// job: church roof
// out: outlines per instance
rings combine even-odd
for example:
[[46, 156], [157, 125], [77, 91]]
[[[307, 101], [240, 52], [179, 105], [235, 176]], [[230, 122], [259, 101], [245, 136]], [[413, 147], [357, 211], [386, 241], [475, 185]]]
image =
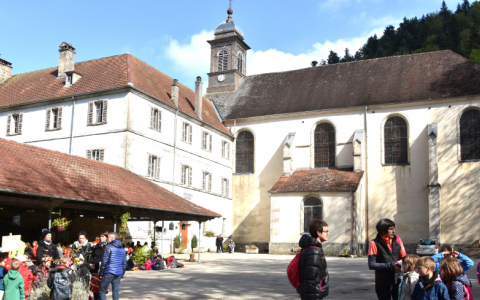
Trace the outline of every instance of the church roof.
[[[38, 102], [53, 99], [57, 99], [119, 88], [128, 87], [130, 82], [137, 89], [171, 106], [175, 106], [171, 100], [171, 87], [173, 79], [160, 71], [128, 53], [120, 55], [75, 63], [75, 72], [83, 76], [74, 84], [65, 88], [65, 78], [57, 78], [58, 66], [41, 70], [15, 75], [0, 85], [0, 108], [5, 107]], [[194, 118], [199, 119], [194, 110], [195, 100], [195, 95], [194, 91], [179, 83], [179, 109]], [[230, 135], [231, 134], [218, 117], [211, 101], [203, 97], [202, 115], [203, 121], [220, 130]]]
[[127, 206], [202, 216], [215, 218], [221, 215], [197, 205], [163, 188], [151, 181], [124, 168], [76, 156], [32, 146], [0, 138], [0, 156], [2, 160], [0, 167], [0, 192], [24, 193], [45, 197]]
[[337, 191], [335, 192], [348, 191], [356, 191], [364, 172], [354, 172], [350, 170], [342, 169], [310, 169], [306, 170], [295, 170], [292, 175], [282, 175], [279, 179], [272, 187], [269, 191], [271, 193], [302, 192]]
[[244, 34], [242, 30], [236, 25], [235, 24], [233, 20], [227, 20], [227, 21], [222, 23], [217, 26], [214, 32], [214, 35], [217, 35], [230, 32], [236, 32], [240, 35], [243, 40], [244, 38]]
[[206, 97], [213, 101], [223, 119], [228, 120], [291, 113], [367, 106], [375, 105], [405, 103], [467, 96], [480, 95], [480, 67], [450, 50], [419, 54], [396, 56], [376, 59], [314, 67], [291, 71], [248, 76], [243, 78], [235, 91], [207, 94]]

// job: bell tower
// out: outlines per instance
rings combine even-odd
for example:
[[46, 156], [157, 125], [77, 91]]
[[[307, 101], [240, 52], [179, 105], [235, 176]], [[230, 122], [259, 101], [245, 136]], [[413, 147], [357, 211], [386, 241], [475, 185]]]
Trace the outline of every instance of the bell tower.
[[207, 94], [231, 91], [235, 90], [241, 78], [246, 77], [246, 64], [247, 52], [250, 48], [244, 41], [244, 35], [241, 29], [234, 24], [232, 17], [233, 12], [230, 0], [230, 6], [227, 11], [228, 19], [216, 27], [214, 34], [214, 39], [207, 42], [211, 45], [210, 69], [210, 73], [207, 74], [209, 78], [207, 92]]

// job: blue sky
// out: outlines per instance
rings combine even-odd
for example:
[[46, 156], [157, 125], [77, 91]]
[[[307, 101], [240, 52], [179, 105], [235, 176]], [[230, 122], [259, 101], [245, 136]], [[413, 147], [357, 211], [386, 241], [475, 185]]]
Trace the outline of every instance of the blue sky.
[[[200, 75], [206, 82], [206, 74], [209, 70], [209, 45], [206, 40], [213, 38], [213, 29], [227, 18], [228, 0], [188, 1], [142, 1], [109, 0], [101, 1], [65, 1], [50, 0], [46, 1], [4, 1], [2, 5], [0, 49], [1, 58], [13, 63], [13, 73], [17, 74], [58, 65], [58, 46], [64, 41], [71, 43], [76, 49], [76, 61], [84, 61], [129, 52], [172, 77], [193, 88], [196, 75]], [[275, 1], [233, 0], [232, 5], [234, 11], [233, 19], [245, 34], [245, 41], [252, 48], [247, 55], [247, 75], [308, 67], [310, 61], [325, 59], [330, 48], [343, 55], [343, 49], [348, 46], [353, 53], [374, 33], [380, 34], [386, 25], [398, 26], [403, 17], [417, 16], [439, 10], [442, 0], [331, 0]], [[459, 0], [446, 0], [448, 7], [454, 11]]]

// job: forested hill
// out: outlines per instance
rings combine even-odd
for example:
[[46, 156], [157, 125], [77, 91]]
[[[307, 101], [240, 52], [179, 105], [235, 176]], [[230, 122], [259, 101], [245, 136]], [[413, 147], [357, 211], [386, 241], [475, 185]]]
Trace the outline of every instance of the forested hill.
[[390, 25], [385, 28], [383, 36], [379, 38], [376, 35], [369, 37], [365, 44], [353, 55], [349, 53], [349, 48], [345, 49], [345, 52], [341, 58], [336, 52], [331, 51], [327, 60], [322, 60], [321, 64], [331, 64], [398, 55], [436, 51], [449, 49], [477, 63], [480, 63], [480, 32], [480, 2], [476, 1], [470, 3], [469, 0], [465, 0], [457, 5], [455, 12], [449, 9], [443, 0], [439, 11], [430, 13], [419, 18], [415, 17], [411, 19], [404, 18], [403, 22], [399, 24], [397, 30], [394, 26]]

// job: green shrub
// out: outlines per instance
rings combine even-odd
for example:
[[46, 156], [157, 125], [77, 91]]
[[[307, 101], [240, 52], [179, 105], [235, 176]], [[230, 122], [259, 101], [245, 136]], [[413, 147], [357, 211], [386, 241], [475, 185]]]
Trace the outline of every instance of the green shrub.
[[222, 249], [226, 249], [229, 247], [227, 246], [229, 245], [225, 244], [221, 246], [224, 248]]
[[346, 248], [343, 249], [343, 254], [346, 255], [348, 254], [348, 249]]
[[198, 244], [198, 241], [196, 235], [193, 235], [192, 239], [191, 244], [192, 249], [197, 248]]
[[180, 235], [177, 235], [174, 240], [175, 249], [176, 248], [180, 248], [181, 244], [180, 237]]
[[149, 257], [154, 256], [154, 251], [149, 249], [147, 245], [145, 245], [145, 246], [137, 248], [134, 252], [133, 254], [133, 258], [136, 263], [140, 265], [142, 265], [147, 261]]
[[205, 232], [204, 230], [204, 235], [208, 237], [214, 237], [215, 235], [215, 233], [213, 231], [207, 230]]

